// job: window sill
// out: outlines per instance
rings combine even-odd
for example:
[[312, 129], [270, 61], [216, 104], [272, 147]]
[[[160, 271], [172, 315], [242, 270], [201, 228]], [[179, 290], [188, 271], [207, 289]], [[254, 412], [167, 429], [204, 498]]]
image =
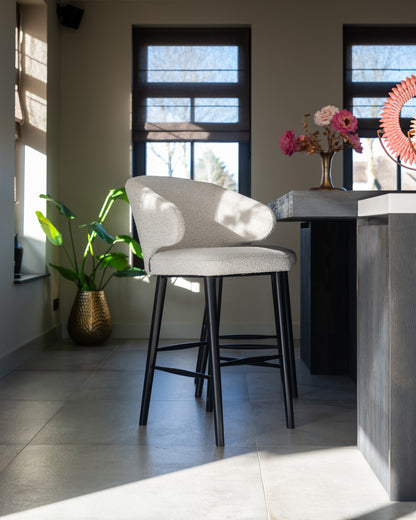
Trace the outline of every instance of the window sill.
[[48, 273], [34, 273], [32, 274], [21, 274], [14, 277], [14, 284], [22, 284], [30, 282], [36, 280], [48, 277], [51, 275]]

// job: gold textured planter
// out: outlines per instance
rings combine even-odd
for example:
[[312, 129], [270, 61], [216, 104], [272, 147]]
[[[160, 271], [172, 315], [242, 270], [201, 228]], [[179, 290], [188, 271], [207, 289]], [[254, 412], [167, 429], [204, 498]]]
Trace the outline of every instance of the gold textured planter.
[[97, 345], [101, 344], [110, 336], [112, 328], [112, 320], [105, 296], [104, 291], [78, 291], [69, 316], [68, 323], [68, 331], [69, 335], [74, 342], [81, 345]]

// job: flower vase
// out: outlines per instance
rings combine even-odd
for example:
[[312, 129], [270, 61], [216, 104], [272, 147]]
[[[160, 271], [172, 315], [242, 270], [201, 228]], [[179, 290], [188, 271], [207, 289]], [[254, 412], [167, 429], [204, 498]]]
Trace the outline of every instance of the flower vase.
[[112, 328], [112, 320], [105, 296], [104, 291], [78, 291], [71, 310], [68, 321], [68, 331], [69, 335], [74, 342], [80, 345], [97, 345], [101, 344], [110, 336]]
[[322, 173], [321, 176], [321, 183], [319, 187], [314, 188], [310, 188], [310, 190], [340, 190], [345, 191], [345, 188], [338, 188], [334, 187], [332, 180], [332, 160], [334, 156], [334, 152], [320, 152]]

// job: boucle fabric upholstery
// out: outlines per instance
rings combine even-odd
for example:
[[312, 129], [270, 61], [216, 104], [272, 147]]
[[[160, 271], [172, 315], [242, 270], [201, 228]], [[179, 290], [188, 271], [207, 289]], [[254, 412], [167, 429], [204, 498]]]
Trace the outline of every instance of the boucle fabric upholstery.
[[262, 240], [270, 234], [275, 224], [274, 214], [268, 207], [252, 199], [213, 184], [185, 179], [150, 176], [140, 176], [127, 180], [126, 189], [136, 224], [143, 253], [145, 268], [148, 274], [171, 275], [193, 275], [208, 276], [289, 270], [296, 260], [295, 253], [287, 250], [247, 246], [246, 244]]
[[152, 274], [158, 275], [175, 276], [223, 276], [239, 274], [247, 274], [283, 271], [289, 271], [296, 262], [295, 253], [282, 250], [251, 246], [229, 246], [227, 247], [176, 249], [157, 253], [152, 257], [150, 262]]

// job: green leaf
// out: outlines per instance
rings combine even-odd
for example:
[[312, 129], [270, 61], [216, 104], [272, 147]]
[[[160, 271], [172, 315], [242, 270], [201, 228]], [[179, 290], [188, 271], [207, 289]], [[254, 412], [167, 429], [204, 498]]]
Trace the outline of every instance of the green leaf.
[[98, 259], [101, 264], [105, 266], [109, 266], [116, 269], [117, 271], [121, 271], [125, 269], [128, 265], [128, 260], [127, 256], [123, 253], [117, 252], [107, 253], [99, 256]]
[[140, 245], [135, 239], [128, 235], [117, 235], [114, 243], [121, 242], [128, 244], [128, 245], [135, 255], [140, 258], [143, 258], [141, 246]]
[[83, 277], [82, 281], [80, 284], [80, 290], [83, 291], [93, 291], [97, 290], [97, 289], [94, 278], [84, 274]]
[[48, 195], [42, 194], [38, 197], [45, 199], [49, 202], [53, 203], [58, 209], [61, 214], [65, 217], [69, 219], [73, 219], [77, 216], [66, 206], [62, 203], [58, 201], [57, 201]]
[[114, 189], [110, 190], [110, 197], [114, 200], [120, 199], [125, 201], [125, 202], [129, 203], [125, 188], [116, 188], [118, 189]]
[[127, 267], [127, 268], [121, 271], [117, 271], [114, 275], [114, 276], [119, 277], [133, 277], [146, 275], [145, 271], [139, 268], [133, 267]]
[[82, 227], [86, 227], [91, 231], [92, 231], [102, 240], [109, 244], [113, 244], [114, 242], [114, 238], [106, 232], [106, 231], [102, 225], [97, 222], [92, 222], [92, 223], [80, 226], [82, 229]]
[[55, 265], [51, 263], [49, 265], [55, 269], [65, 278], [69, 280], [74, 282], [78, 282], [79, 280], [78, 276], [76, 272], [70, 269], [60, 266]]
[[63, 242], [62, 235], [57, 229], [40, 211], [35, 211], [36, 215], [41, 226], [48, 239], [53, 245], [57, 246], [61, 246]]

